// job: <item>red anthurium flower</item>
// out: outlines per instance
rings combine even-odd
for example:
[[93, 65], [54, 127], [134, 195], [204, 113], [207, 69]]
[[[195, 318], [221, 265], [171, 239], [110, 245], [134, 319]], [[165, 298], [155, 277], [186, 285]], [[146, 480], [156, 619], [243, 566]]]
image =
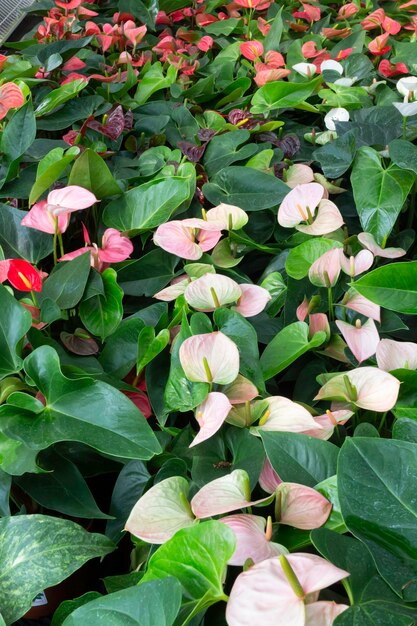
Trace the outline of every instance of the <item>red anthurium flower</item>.
[[348, 19], [354, 15], [359, 11], [359, 8], [352, 2], [348, 3], [339, 8], [337, 20], [343, 20]]
[[25, 100], [22, 92], [16, 84], [11, 82], [7, 82], [0, 86], [0, 120], [4, 118], [7, 114], [10, 109], [18, 108], [23, 105]]
[[305, 19], [310, 22], [314, 22], [320, 20], [321, 16], [321, 11], [319, 7], [312, 6], [306, 3], [302, 3], [303, 7], [303, 11], [297, 11], [293, 13], [293, 18]]
[[20, 291], [31, 291], [40, 292], [42, 289], [42, 279], [38, 270], [28, 262], [22, 259], [12, 259], [7, 262], [9, 263], [7, 275], [8, 280], [13, 287]]
[[197, 44], [198, 49], [204, 52], [206, 52], [210, 49], [211, 49], [214, 43], [214, 41], [212, 37], [206, 35], [201, 38], [201, 39]]
[[387, 78], [395, 76], [402, 74], [408, 74], [408, 70], [405, 64], [400, 62], [392, 65], [388, 59], [383, 59], [379, 64], [378, 69], [379, 73], [383, 76]]
[[371, 53], [377, 56], [381, 56], [390, 50], [390, 46], [386, 45], [390, 35], [388, 32], [384, 34], [379, 36], [374, 39], [369, 43], [368, 48]]
[[260, 41], [255, 40], [253, 41], [248, 41], [240, 44], [240, 51], [243, 56], [247, 59], [252, 61], [258, 58], [262, 55], [264, 51], [264, 47]]
[[235, 0], [235, 4], [237, 4], [242, 7], [252, 9], [256, 8], [263, 3], [264, 3], [264, 0]]
[[397, 21], [389, 17], [385, 17], [382, 24], [383, 29], [388, 33], [392, 35], [398, 34], [398, 33], [401, 29], [401, 24]]

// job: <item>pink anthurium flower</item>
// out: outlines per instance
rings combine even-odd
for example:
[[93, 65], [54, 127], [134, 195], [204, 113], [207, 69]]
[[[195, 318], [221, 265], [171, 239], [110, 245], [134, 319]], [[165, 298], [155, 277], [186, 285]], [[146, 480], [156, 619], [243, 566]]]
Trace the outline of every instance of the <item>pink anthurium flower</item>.
[[324, 313], [309, 314], [309, 338], [313, 337], [316, 333], [321, 331], [326, 333], [327, 340], [329, 340], [331, 335], [330, 327], [327, 315]]
[[338, 280], [341, 271], [340, 260], [340, 248], [333, 248], [322, 255], [311, 265], [308, 276], [311, 283], [316, 286], [329, 288], [335, 286]]
[[232, 307], [235, 310], [245, 317], [252, 317], [262, 312], [271, 299], [270, 293], [264, 288], [256, 285], [248, 284], [240, 284], [241, 295], [238, 300], [237, 305]]
[[189, 260], [196, 260], [200, 259], [203, 253], [212, 249], [218, 242], [221, 237], [221, 232], [224, 227], [223, 222], [208, 221], [196, 218], [190, 218], [181, 221], [175, 220], [164, 223], [157, 228], [153, 239], [155, 244], [170, 253]]
[[356, 359], [360, 363], [367, 359], [375, 354], [377, 346], [379, 342], [379, 335], [375, 323], [372, 319], [368, 319], [366, 323], [362, 325], [360, 320], [356, 320], [355, 325], [352, 325], [342, 321], [337, 320], [336, 324], [348, 346]]
[[258, 390], [254, 384], [239, 373], [235, 380], [231, 383], [222, 387], [222, 391], [227, 397], [229, 401], [232, 405], [251, 401], [259, 395]]
[[232, 406], [228, 398], [224, 393], [218, 392], [210, 392], [204, 402], [196, 408], [195, 416], [200, 426], [200, 430], [190, 445], [192, 447], [212, 437], [222, 426]]
[[340, 401], [345, 401], [353, 404], [360, 408], [380, 412], [388, 411], [393, 408], [397, 400], [399, 391], [400, 383], [394, 376], [380, 369], [373, 367], [361, 367], [336, 376], [332, 378], [326, 383], [322, 387], [314, 399], [319, 400], [328, 399]]
[[331, 626], [336, 618], [350, 607], [346, 605], [337, 603], [330, 601], [318, 601], [311, 604], [306, 604], [305, 611], [306, 609], [306, 626]]
[[340, 263], [342, 271], [348, 275], [352, 278], [368, 270], [372, 266], [374, 259], [374, 255], [368, 250], [362, 250], [355, 256], [350, 256], [349, 258], [344, 254], [342, 249], [340, 249]]
[[178, 476], [172, 476], [156, 484], [141, 497], [133, 508], [126, 523], [125, 530], [146, 542], [156, 544], [162, 544], [173, 536], [178, 530], [192, 525], [195, 521], [188, 502], [189, 486], [188, 482], [185, 478]]
[[202, 519], [229, 512], [264, 502], [270, 499], [269, 497], [252, 502], [250, 500], [251, 496], [250, 489], [249, 477], [246, 471], [238, 469], [227, 475], [212, 481], [207, 484], [200, 489], [191, 501], [191, 507], [194, 514], [198, 519]]
[[[313, 183], [301, 184], [294, 187], [285, 197], [278, 210], [278, 221], [280, 225], [286, 228], [295, 228], [303, 233], [314, 235], [322, 235], [330, 233], [336, 230], [342, 226], [344, 222], [343, 218], [335, 204], [329, 200], [323, 199], [325, 191], [324, 186], [314, 182]], [[306, 221], [306, 225], [301, 223]]]
[[225, 517], [218, 520], [230, 527], [235, 534], [237, 542], [235, 551], [227, 563], [230, 565], [243, 566], [249, 558], [255, 563], [282, 554], [286, 554], [289, 552], [285, 547], [270, 541], [272, 532], [271, 518], [267, 520], [263, 517], [250, 514], [238, 514]]
[[309, 430], [304, 432], [306, 435], [325, 440], [328, 440], [333, 434], [336, 427], [344, 424], [354, 415], [354, 411], [343, 409], [331, 411], [327, 409], [324, 415], [314, 416], [315, 422], [319, 424], [321, 428]]
[[27, 227], [36, 229], [46, 233], [53, 234], [56, 232], [63, 234], [66, 230], [70, 221], [70, 214], [63, 214], [56, 218], [47, 209], [47, 200], [43, 200], [35, 204], [34, 204], [26, 216], [22, 219], [21, 224]]
[[259, 477], [259, 484], [263, 490], [270, 494], [274, 493], [279, 485], [282, 481], [272, 466], [268, 458], [266, 456], [264, 463], [261, 473]]
[[377, 364], [380, 369], [388, 372], [398, 369], [403, 369], [417, 370], [417, 344], [410, 342], [400, 342], [389, 339], [382, 339], [379, 343], [376, 350], [376, 356]]
[[185, 275], [181, 275], [181, 276], [174, 278], [169, 286], [156, 293], [153, 297], [159, 300], [169, 302], [174, 300], [178, 297], [183, 294], [186, 288], [191, 281], [189, 277]]
[[52, 191], [48, 195], [46, 208], [54, 217], [58, 217], [61, 215], [67, 215], [74, 212], [88, 208], [98, 201], [94, 194], [82, 187], [75, 185], [71, 185], [66, 187]]
[[249, 218], [246, 212], [242, 209], [236, 206], [223, 203], [207, 211], [205, 216], [208, 222], [220, 222], [224, 225], [224, 229], [231, 230], [238, 230], [244, 227], [247, 223]]
[[296, 432], [301, 433], [309, 429], [316, 428], [320, 428], [311, 415], [304, 407], [296, 403], [285, 397], [277, 396], [266, 398], [268, 409], [263, 417], [260, 419], [258, 429], [264, 431], [273, 431]]
[[189, 305], [198, 310], [205, 311], [212, 311], [222, 306], [236, 302], [241, 297], [242, 293], [240, 285], [230, 278], [226, 276], [219, 274], [206, 273], [189, 284], [184, 291], [184, 295], [185, 299]]
[[373, 303], [369, 300], [352, 289], [346, 293], [342, 303], [346, 308], [353, 310], [361, 314], [374, 320], [379, 322], [381, 321], [380, 312], [380, 306]]
[[9, 110], [20, 107], [24, 104], [25, 100], [24, 96], [21, 90], [15, 83], [11, 82], [7, 82], [0, 86], [0, 120], [4, 118], [7, 114]]
[[314, 172], [309, 166], [305, 164], [298, 163], [290, 166], [288, 168], [285, 172], [285, 181], [288, 186], [292, 189], [299, 185], [310, 183], [314, 181]]
[[264, 52], [264, 48], [261, 42], [256, 40], [251, 41], [247, 41], [240, 44], [240, 51], [242, 55], [247, 59], [253, 61], [259, 58]]
[[292, 526], [299, 529], [310, 530], [321, 527], [327, 520], [331, 511], [332, 505], [324, 496], [314, 489], [301, 484], [281, 482], [276, 491], [275, 512], [275, 518], [279, 523]]
[[58, 261], [69, 261], [89, 251], [91, 254], [91, 265], [100, 271], [106, 268], [108, 264], [122, 261], [127, 259], [133, 251], [133, 245], [128, 238], [115, 229], [110, 228], [105, 230], [102, 239], [102, 247], [100, 248], [95, 244], [90, 244], [88, 232], [84, 229], [85, 239], [87, 245], [72, 252], [65, 254]]
[[308, 622], [306, 616], [306, 606], [314, 606], [319, 591], [347, 577], [349, 573], [336, 567], [319, 556], [305, 553], [294, 553], [264, 560], [245, 571], [238, 576], [232, 588], [226, 610], [226, 619], [228, 626], [253, 626], [258, 623], [264, 626], [274, 626], [285, 623], [285, 626], [316, 626], [315, 622]]
[[195, 382], [203, 382], [225, 384], [232, 383], [236, 378], [238, 374], [240, 361], [239, 354], [236, 344], [220, 331], [193, 336], [186, 339], [180, 347], [179, 354], [181, 365], [188, 379]]
[[361, 233], [358, 235], [358, 239], [362, 246], [367, 249], [375, 255], [373, 256], [377, 256], [385, 258], [398, 258], [405, 255], [406, 251], [400, 248], [383, 248], [378, 245], [375, 240], [373, 236], [369, 233]]

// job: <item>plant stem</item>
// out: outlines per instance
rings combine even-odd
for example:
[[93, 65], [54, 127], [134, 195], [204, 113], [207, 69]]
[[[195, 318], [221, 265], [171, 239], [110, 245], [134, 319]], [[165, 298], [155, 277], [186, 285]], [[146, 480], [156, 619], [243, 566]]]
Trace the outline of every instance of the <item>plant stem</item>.
[[387, 412], [384, 412], [381, 418], [380, 423], [378, 428], [378, 432], [381, 433], [382, 429], [384, 426], [386, 420]]
[[329, 320], [332, 321], [334, 320], [333, 303], [332, 293], [332, 289], [330, 286], [328, 289], [328, 300], [329, 316]]
[[57, 248], [58, 228], [58, 219], [56, 216], [55, 221], [55, 225], [53, 243], [53, 253], [54, 265], [58, 264], [57, 263]]

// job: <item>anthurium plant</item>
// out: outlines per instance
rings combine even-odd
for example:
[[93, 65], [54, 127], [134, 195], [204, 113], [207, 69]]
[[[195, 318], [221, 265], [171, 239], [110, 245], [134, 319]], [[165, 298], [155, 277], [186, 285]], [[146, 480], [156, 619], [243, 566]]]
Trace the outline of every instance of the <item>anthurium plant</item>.
[[94, 558], [96, 575], [52, 610], [52, 626], [82, 626], [100, 623], [112, 626], [408, 626], [417, 623], [417, 213], [417, 1], [235, 0], [37, 0], [30, 9], [38, 22], [23, 40], [3, 43], [0, 67], [0, 623], [10, 626], [46, 597], [50, 588], [82, 574], [82, 565]]

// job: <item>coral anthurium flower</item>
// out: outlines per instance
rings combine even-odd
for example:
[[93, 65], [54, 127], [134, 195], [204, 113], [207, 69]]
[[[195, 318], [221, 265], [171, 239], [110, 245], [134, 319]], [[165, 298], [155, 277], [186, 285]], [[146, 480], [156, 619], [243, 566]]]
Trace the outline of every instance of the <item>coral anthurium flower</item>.
[[269, 558], [282, 554], [287, 554], [288, 550], [284, 546], [271, 542], [268, 536], [272, 530], [271, 519], [267, 520], [262, 517], [250, 514], [238, 514], [225, 517], [218, 520], [230, 527], [235, 534], [237, 542], [235, 550], [228, 562], [229, 565], [243, 566], [248, 558], [257, 563]]
[[235, 0], [236, 4], [245, 8], [254, 9], [265, 2], [265, 0]]
[[193, 218], [182, 220], [174, 220], [163, 224], [158, 227], [154, 235], [154, 243], [172, 254], [191, 260], [196, 260], [200, 259], [203, 253], [212, 249], [218, 242], [221, 237], [221, 232], [224, 227], [223, 222], [211, 222], [201, 219]]
[[391, 33], [384, 33], [383, 35], [379, 35], [368, 44], [368, 48], [370, 52], [376, 56], [381, 56], [390, 50], [390, 46], [387, 45], [388, 40]]
[[268, 406], [266, 413], [260, 420], [258, 429], [264, 431], [273, 431], [296, 432], [300, 433], [312, 428], [320, 428], [311, 415], [303, 406], [294, 402], [287, 398], [279, 396], [273, 396], [265, 399]]
[[223, 228], [229, 230], [238, 230], [244, 227], [247, 223], [249, 218], [246, 212], [242, 209], [236, 206], [223, 203], [207, 211], [206, 218], [208, 222], [219, 222], [223, 224]]
[[389, 339], [382, 339], [379, 343], [376, 350], [376, 359], [379, 368], [387, 372], [402, 368], [406, 369], [415, 370], [417, 369], [417, 343], [407, 342], [401, 342]]
[[4, 118], [7, 114], [9, 110], [20, 107], [24, 104], [25, 100], [24, 96], [20, 88], [16, 84], [11, 82], [7, 82], [0, 86], [0, 120]]
[[263, 465], [261, 473], [259, 477], [259, 484], [263, 490], [270, 494], [274, 493], [279, 485], [282, 481], [272, 466], [268, 458], [266, 457]]
[[47, 200], [42, 200], [33, 205], [25, 217], [22, 219], [21, 224], [27, 227], [35, 229], [46, 233], [53, 234], [57, 232], [62, 234], [66, 231], [70, 222], [70, 213], [63, 214], [56, 217], [53, 216], [51, 212], [47, 210], [48, 203]]
[[222, 426], [232, 406], [228, 398], [224, 393], [218, 392], [210, 392], [202, 404], [197, 407], [195, 415], [200, 427], [200, 431], [189, 446], [192, 447], [212, 437]]
[[42, 289], [42, 280], [40, 272], [28, 262], [22, 259], [9, 259], [8, 264], [7, 279], [14, 288], [20, 291], [28, 291], [40, 292]]
[[321, 494], [316, 490], [301, 484], [282, 482], [278, 487], [276, 491], [275, 512], [275, 518], [279, 523], [289, 525], [299, 529], [310, 530], [320, 527], [326, 522], [330, 514], [333, 505]]
[[128, 258], [133, 251], [133, 245], [128, 238], [115, 229], [111, 228], [105, 230], [102, 239], [102, 245], [100, 249], [96, 244], [90, 245], [88, 233], [84, 230], [87, 245], [72, 252], [65, 254], [58, 261], [69, 261], [89, 251], [91, 254], [91, 265], [99, 271], [104, 270], [107, 264], [124, 261]]
[[372, 252], [374, 256], [378, 256], [384, 258], [398, 258], [405, 255], [406, 251], [401, 248], [383, 248], [378, 245], [375, 240], [373, 236], [369, 233], [361, 233], [358, 235], [358, 239], [362, 246]]
[[316, 286], [329, 288], [334, 287], [338, 280], [341, 271], [340, 260], [340, 248], [333, 248], [322, 255], [311, 265], [308, 276], [311, 283]]
[[240, 44], [240, 51], [242, 55], [247, 59], [253, 61], [257, 59], [262, 55], [264, 51], [264, 47], [260, 41], [255, 40], [251, 41], [244, 42]]
[[184, 292], [185, 299], [189, 305], [198, 310], [205, 311], [212, 311], [222, 306], [236, 302], [241, 297], [242, 293], [240, 286], [233, 280], [225, 276], [218, 274], [207, 273], [192, 282], [187, 286]]
[[317, 183], [308, 183], [295, 186], [285, 197], [278, 210], [278, 221], [281, 226], [288, 228], [294, 227], [298, 230], [307, 234], [314, 235], [322, 235], [330, 233], [336, 230], [342, 226], [344, 220], [335, 204], [329, 200], [323, 198], [325, 191], [324, 187]]
[[360, 321], [356, 320], [355, 326], [342, 321], [336, 321], [336, 324], [348, 346], [356, 359], [360, 363], [367, 359], [375, 354], [377, 346], [379, 342], [379, 335], [375, 323], [371, 318], [366, 323], [362, 325]]
[[195, 521], [188, 502], [189, 486], [188, 482], [185, 478], [178, 476], [172, 476], [156, 484], [141, 497], [133, 508], [126, 523], [125, 530], [146, 542], [156, 544], [162, 544], [173, 536], [178, 530], [192, 525]]
[[339, 375], [335, 376], [325, 383], [316, 396], [315, 400], [329, 399], [341, 401], [346, 401], [364, 409], [382, 412], [392, 409], [396, 402], [398, 397], [400, 383], [393, 375], [374, 367], [361, 367]]
[[270, 499], [269, 497], [253, 502], [250, 501], [251, 496], [250, 489], [249, 477], [246, 471], [238, 469], [225, 476], [214, 480], [203, 486], [191, 500], [191, 507], [194, 514], [197, 518], [202, 519], [229, 512], [264, 502]]
[[369, 250], [362, 250], [355, 256], [346, 257], [342, 250], [340, 250], [340, 263], [342, 271], [353, 278], [354, 277], [366, 271], [371, 268], [375, 257], [373, 255]]
[[[293, 553], [263, 560], [238, 576], [232, 588], [226, 610], [226, 619], [228, 626], [253, 626], [258, 623], [267, 626], [276, 626], [283, 623], [283, 616], [285, 616], [285, 626], [317, 626], [321, 621], [308, 621], [306, 617], [306, 609], [317, 604], [328, 606], [326, 602], [316, 603], [319, 591], [335, 583], [349, 575], [349, 573], [336, 567], [322, 558], [313, 554]], [[322, 613], [324, 606], [312, 613], [316, 617]], [[339, 613], [348, 608], [344, 605], [337, 605]]]
[[195, 335], [186, 339], [180, 347], [179, 354], [181, 365], [188, 379], [195, 382], [203, 382], [225, 384], [232, 383], [236, 378], [239, 372], [239, 352], [235, 343], [220, 331], [210, 333]]

